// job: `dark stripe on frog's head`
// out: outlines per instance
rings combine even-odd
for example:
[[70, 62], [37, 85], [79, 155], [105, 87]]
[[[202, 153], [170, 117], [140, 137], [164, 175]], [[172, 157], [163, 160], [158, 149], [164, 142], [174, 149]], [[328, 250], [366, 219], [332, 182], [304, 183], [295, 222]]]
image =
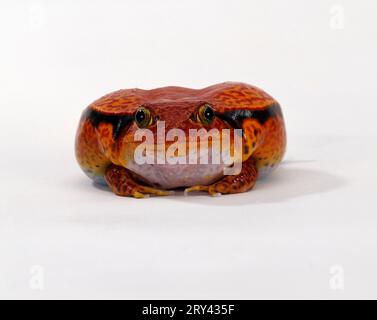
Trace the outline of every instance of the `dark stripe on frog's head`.
[[105, 123], [113, 125], [113, 136], [114, 140], [117, 140], [125, 127], [126, 127], [133, 121], [134, 117], [129, 115], [111, 115], [102, 113], [94, 110], [89, 107], [84, 113], [84, 118], [89, 120], [96, 129], [101, 123]]
[[231, 111], [221, 112], [216, 112], [216, 116], [225, 121], [229, 123], [233, 128], [237, 129], [241, 129], [243, 120], [248, 119], [256, 119], [262, 126], [270, 117], [282, 116], [280, 105], [276, 103], [264, 109], [258, 110], [236, 109]]

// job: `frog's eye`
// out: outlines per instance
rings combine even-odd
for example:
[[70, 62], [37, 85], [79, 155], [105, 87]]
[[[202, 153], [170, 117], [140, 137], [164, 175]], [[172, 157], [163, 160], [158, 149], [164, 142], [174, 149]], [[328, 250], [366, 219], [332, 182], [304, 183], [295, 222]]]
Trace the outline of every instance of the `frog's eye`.
[[134, 117], [135, 119], [135, 121], [139, 128], [145, 128], [149, 126], [153, 123], [153, 119], [150, 112], [147, 108], [143, 107], [140, 107], [136, 112]]
[[197, 114], [197, 118], [198, 122], [200, 122], [206, 125], [210, 125], [213, 121], [215, 117], [215, 113], [211, 106], [208, 104], [203, 104], [199, 109]]

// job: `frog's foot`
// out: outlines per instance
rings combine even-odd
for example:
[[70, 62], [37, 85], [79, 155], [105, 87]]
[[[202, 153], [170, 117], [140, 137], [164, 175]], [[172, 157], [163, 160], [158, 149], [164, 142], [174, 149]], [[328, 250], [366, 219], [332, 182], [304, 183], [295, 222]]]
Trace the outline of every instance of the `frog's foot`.
[[221, 196], [221, 193], [215, 192], [213, 186], [214, 185], [209, 185], [211, 186], [195, 186], [185, 189], [184, 194], [187, 195], [192, 192], [208, 192], [211, 196], [215, 197], [217, 196]]
[[105, 179], [107, 183], [111, 189], [116, 195], [121, 196], [128, 196], [136, 198], [147, 198], [152, 195], [153, 196], [167, 196], [172, 194], [173, 192], [158, 189], [146, 186], [141, 185], [140, 183], [136, 182], [130, 171], [122, 167], [114, 165], [111, 165], [107, 170], [105, 174]]
[[207, 186], [195, 186], [185, 189], [185, 195], [191, 192], [201, 191], [208, 192], [212, 196], [218, 196], [224, 194], [229, 194], [240, 193], [245, 192], [252, 189], [254, 186], [258, 176], [258, 171], [255, 164], [254, 160], [250, 158], [243, 163], [241, 173], [238, 175], [231, 175], [225, 176], [220, 180], [211, 185]]

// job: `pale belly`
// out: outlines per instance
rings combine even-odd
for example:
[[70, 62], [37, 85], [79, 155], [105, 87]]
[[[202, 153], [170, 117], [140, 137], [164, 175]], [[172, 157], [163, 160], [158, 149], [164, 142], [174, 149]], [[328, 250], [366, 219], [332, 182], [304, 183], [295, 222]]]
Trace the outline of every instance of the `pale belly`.
[[[159, 188], [166, 189], [174, 189], [184, 187], [190, 187], [198, 185], [209, 185], [221, 179], [224, 175], [224, 169], [232, 165], [232, 160], [222, 157], [220, 152], [216, 149], [210, 149], [202, 148], [203, 152], [185, 154], [179, 157], [171, 155], [169, 156], [163, 152], [156, 155], [153, 152], [149, 157], [143, 154], [149, 162], [144, 161], [140, 161], [136, 155], [125, 164], [126, 168], [138, 175], [142, 180]], [[195, 160], [190, 161], [190, 158], [194, 158]]]
[[223, 164], [147, 164], [140, 165], [134, 162], [127, 163], [127, 168], [138, 175], [147, 182], [163, 189], [173, 189], [181, 187], [189, 187], [197, 185], [209, 185], [220, 179], [224, 174], [224, 169], [228, 166]]

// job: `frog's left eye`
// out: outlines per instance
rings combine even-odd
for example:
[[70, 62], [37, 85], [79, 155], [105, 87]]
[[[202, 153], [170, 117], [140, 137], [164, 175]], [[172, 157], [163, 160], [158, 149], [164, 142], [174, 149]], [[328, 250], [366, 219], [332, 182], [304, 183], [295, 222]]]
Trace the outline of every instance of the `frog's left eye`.
[[145, 128], [149, 126], [153, 123], [153, 119], [150, 112], [147, 108], [143, 107], [140, 107], [136, 112], [134, 117], [137, 124], [139, 128]]
[[210, 125], [213, 121], [215, 117], [215, 113], [211, 106], [209, 104], [205, 104], [201, 106], [198, 111], [197, 118], [198, 122], [200, 122], [206, 125]]

